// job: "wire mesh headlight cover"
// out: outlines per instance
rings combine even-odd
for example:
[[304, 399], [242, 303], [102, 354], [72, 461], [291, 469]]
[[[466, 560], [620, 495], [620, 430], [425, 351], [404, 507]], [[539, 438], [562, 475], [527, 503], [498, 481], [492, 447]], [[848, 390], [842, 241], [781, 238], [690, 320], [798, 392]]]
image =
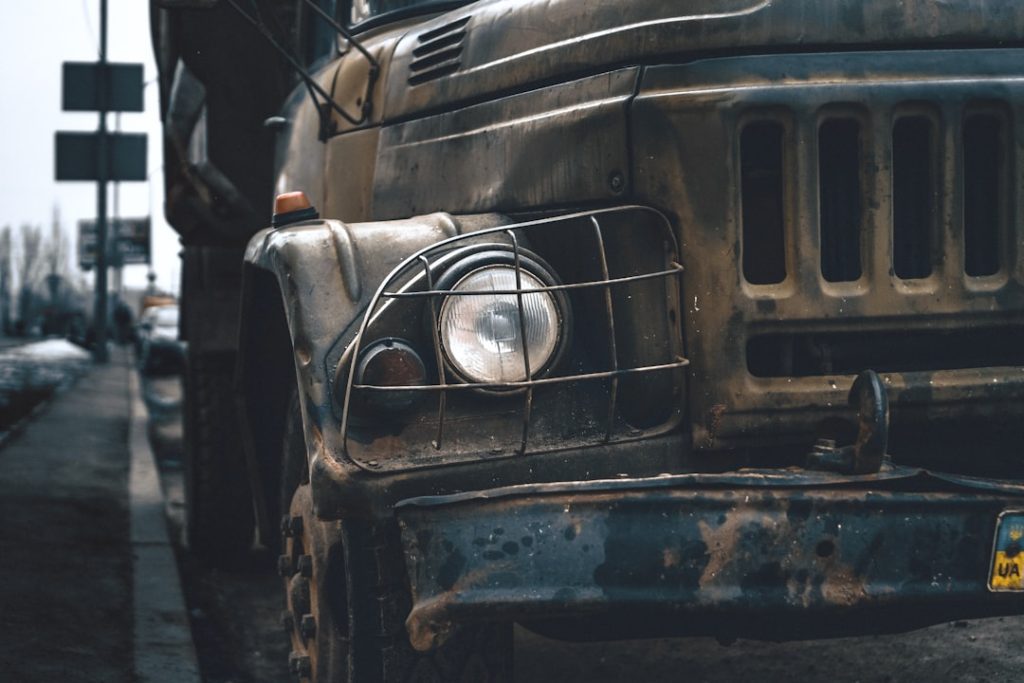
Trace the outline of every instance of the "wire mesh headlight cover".
[[[412, 469], [649, 438], [674, 429], [680, 422], [687, 360], [682, 356], [680, 289], [681, 266], [672, 227], [661, 213], [647, 207], [627, 206], [560, 216], [472, 231], [442, 241], [409, 257], [385, 279], [371, 299], [356, 336], [337, 365], [341, 442], [347, 457], [370, 472]], [[401, 336], [413, 333], [414, 321], [420, 321], [418, 339], [408, 337], [427, 363], [427, 382], [417, 386], [389, 387], [360, 382], [345, 370], [346, 359], [358, 357], [363, 339], [368, 344], [384, 333]], [[376, 428], [351, 413], [365, 394], [398, 390], [419, 392], [436, 400], [420, 402], [416, 412]]]

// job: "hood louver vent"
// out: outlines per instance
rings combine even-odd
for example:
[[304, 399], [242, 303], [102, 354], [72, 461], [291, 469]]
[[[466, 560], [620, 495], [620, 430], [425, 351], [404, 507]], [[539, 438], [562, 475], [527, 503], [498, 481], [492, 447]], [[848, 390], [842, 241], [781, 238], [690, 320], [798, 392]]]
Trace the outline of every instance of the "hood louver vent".
[[413, 59], [410, 65], [410, 75], [408, 81], [410, 85], [417, 85], [452, 73], [459, 69], [465, 39], [467, 34], [466, 27], [471, 17], [467, 16], [456, 21], [424, 33], [418, 37], [418, 46], [412, 51]]

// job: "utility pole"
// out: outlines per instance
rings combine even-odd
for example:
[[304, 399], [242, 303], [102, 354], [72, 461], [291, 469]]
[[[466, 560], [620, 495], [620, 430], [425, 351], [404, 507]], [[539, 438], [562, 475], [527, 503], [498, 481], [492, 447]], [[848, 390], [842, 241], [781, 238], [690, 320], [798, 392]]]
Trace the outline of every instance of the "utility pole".
[[99, 98], [99, 124], [97, 144], [98, 157], [97, 162], [98, 177], [97, 190], [97, 230], [95, 292], [95, 300], [93, 320], [95, 335], [94, 361], [105, 364], [108, 360], [107, 337], [107, 210], [107, 185], [109, 156], [107, 150], [107, 115], [109, 100], [108, 92], [107, 51], [107, 0], [100, 0], [100, 31], [99, 68], [97, 73]]
[[[107, 59], [108, 17], [108, 0], [100, 0], [99, 62], [65, 62], [62, 66], [62, 108], [66, 111], [99, 112], [99, 125], [97, 132], [56, 131], [55, 177], [59, 181], [88, 181], [97, 183], [97, 213], [95, 221], [79, 221], [80, 266], [87, 269], [95, 265], [95, 296], [93, 316], [94, 360], [101, 364], [108, 360], [108, 269], [110, 265], [108, 244], [115, 241], [108, 215], [108, 182], [147, 181], [146, 134], [120, 132], [120, 119], [117, 132], [109, 132], [107, 125], [107, 112], [143, 112], [143, 65], [138, 63], [110, 63]], [[144, 234], [146, 241], [141, 249], [135, 244], [139, 239], [131, 239], [132, 263], [149, 261], [149, 218], [133, 219], [133, 230]], [[124, 252], [119, 244], [119, 263]]]
[[[113, 269], [113, 280], [112, 287], [116, 301], [120, 300], [123, 294], [123, 268], [122, 255], [119, 250], [121, 237], [120, 231], [120, 209], [119, 198], [120, 184], [115, 178], [112, 190], [113, 197], [112, 220], [108, 221], [108, 240], [113, 246], [113, 263], [106, 264]], [[121, 112], [115, 112], [115, 134], [121, 134]]]

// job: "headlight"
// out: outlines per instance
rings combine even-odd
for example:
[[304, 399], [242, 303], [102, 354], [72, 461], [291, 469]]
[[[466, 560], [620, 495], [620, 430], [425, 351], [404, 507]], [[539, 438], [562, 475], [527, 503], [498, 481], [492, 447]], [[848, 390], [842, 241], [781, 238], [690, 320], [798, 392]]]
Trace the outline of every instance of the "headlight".
[[[565, 299], [550, 292], [535, 292], [522, 294], [522, 322], [517, 294], [478, 294], [446, 296], [439, 313], [439, 331], [445, 356], [453, 371], [467, 381], [486, 383], [515, 382], [527, 379], [524, 358], [524, 346], [528, 355], [531, 374], [537, 376], [550, 367], [558, 352], [562, 341]], [[466, 274], [449, 289], [453, 292], [507, 292], [517, 289], [515, 265], [496, 264], [482, 267]], [[523, 268], [520, 272], [520, 289], [534, 290], [545, 287], [545, 281]]]

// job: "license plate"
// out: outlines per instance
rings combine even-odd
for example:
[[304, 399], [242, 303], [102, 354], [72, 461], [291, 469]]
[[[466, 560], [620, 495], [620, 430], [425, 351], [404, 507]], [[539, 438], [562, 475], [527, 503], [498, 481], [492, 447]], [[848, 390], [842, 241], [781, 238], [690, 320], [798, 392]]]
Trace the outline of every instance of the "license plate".
[[1001, 513], [997, 521], [988, 586], [991, 591], [1003, 592], [1010, 591], [1024, 591], [1024, 511], [1006, 511]]

